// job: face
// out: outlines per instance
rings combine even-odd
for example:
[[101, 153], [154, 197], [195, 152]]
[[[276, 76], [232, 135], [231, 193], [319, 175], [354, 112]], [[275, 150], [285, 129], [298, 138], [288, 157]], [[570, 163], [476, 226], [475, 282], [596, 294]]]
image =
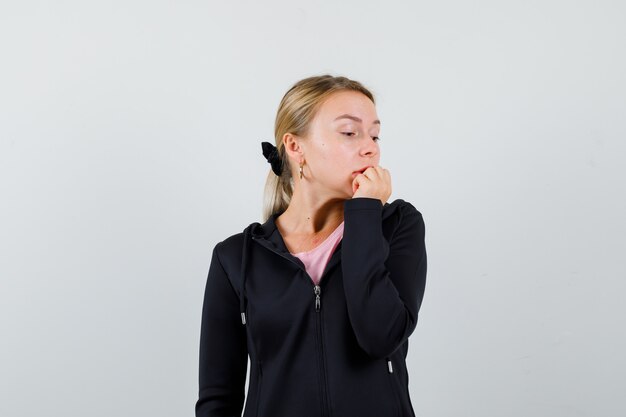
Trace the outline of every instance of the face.
[[364, 94], [354, 91], [341, 91], [331, 95], [323, 102], [311, 124], [306, 140], [300, 141], [302, 154], [305, 160], [304, 174], [316, 191], [331, 198], [351, 198], [353, 194], [352, 189], [352, 182], [356, 175], [355, 171], [361, 172], [369, 166], [379, 165], [380, 153], [378, 138], [380, 131], [380, 125], [374, 103]]

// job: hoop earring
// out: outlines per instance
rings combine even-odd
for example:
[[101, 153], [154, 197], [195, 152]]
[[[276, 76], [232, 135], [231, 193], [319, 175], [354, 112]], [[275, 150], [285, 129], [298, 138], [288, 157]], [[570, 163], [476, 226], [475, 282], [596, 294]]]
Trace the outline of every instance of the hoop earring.
[[303, 162], [300, 162], [299, 171], [299, 178], [302, 179], [303, 173]]

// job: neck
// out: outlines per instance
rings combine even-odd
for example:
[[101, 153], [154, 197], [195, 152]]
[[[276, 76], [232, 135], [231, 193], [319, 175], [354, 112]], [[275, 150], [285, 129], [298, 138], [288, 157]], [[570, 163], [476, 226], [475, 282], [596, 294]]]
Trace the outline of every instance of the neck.
[[345, 199], [334, 197], [326, 197], [313, 193], [306, 193], [300, 192], [302, 187], [296, 187], [292, 196], [289, 206], [277, 219], [277, 223], [280, 223], [281, 229], [288, 234], [303, 235], [313, 235], [331, 229], [335, 229], [343, 221], [344, 215], [344, 205]]

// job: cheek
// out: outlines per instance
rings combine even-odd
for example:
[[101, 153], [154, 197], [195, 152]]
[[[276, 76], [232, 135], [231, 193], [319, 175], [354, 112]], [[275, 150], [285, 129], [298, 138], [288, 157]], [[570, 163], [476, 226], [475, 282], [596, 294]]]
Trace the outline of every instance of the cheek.
[[323, 176], [325, 177], [327, 182], [336, 186], [342, 186], [347, 183], [351, 183], [354, 177], [351, 173], [351, 168], [344, 166], [345, 162], [337, 158], [330, 158], [323, 161], [324, 167], [319, 167], [324, 170]]
[[322, 148], [318, 155], [320, 163], [323, 165], [326, 170], [331, 171], [335, 171], [338, 167], [341, 161], [341, 159], [338, 152], [323, 144], [322, 143]]
[[353, 159], [352, 158], [348, 148], [346, 149], [342, 146], [331, 146], [325, 141], [320, 142], [319, 155], [318, 153], [319, 160], [318, 169], [322, 169], [324, 172], [324, 176], [331, 182], [337, 184], [351, 183], [355, 176], [351, 174], [354, 167], [347, 162]]

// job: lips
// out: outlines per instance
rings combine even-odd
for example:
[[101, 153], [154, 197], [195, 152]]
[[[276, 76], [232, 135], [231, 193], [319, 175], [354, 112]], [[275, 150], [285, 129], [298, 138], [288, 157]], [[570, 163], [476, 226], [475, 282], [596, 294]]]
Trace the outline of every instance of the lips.
[[357, 173], [362, 174], [366, 169], [370, 167], [369, 165], [365, 167], [364, 167], [361, 169], [353, 172], [353, 173]]

